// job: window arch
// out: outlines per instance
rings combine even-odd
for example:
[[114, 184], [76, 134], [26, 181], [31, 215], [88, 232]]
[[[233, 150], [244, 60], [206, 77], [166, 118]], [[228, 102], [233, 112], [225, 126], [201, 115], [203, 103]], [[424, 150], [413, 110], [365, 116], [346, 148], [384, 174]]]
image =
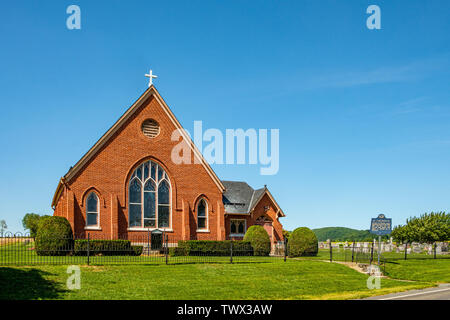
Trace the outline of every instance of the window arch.
[[86, 198], [86, 226], [90, 227], [94, 226], [98, 226], [99, 222], [98, 215], [99, 217], [99, 199], [96, 193], [94, 192], [90, 192], [88, 196]]
[[208, 228], [208, 213], [209, 215], [208, 209], [208, 205], [205, 199], [201, 198], [198, 202], [196, 210], [197, 214], [197, 229], [200, 230], [207, 230]]
[[170, 181], [166, 173], [162, 167], [156, 163], [150, 160], [143, 163], [136, 168], [130, 178], [129, 187], [129, 201], [128, 205], [129, 211], [129, 228], [170, 228], [171, 220], [171, 188]]
[[230, 235], [240, 236], [244, 236], [246, 232], [246, 220], [244, 219], [231, 219], [230, 222]]

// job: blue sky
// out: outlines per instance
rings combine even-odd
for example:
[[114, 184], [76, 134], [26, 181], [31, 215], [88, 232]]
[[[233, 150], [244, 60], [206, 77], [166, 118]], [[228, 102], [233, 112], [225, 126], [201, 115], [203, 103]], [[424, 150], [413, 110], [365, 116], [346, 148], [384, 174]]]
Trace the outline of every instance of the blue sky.
[[[288, 216], [283, 221], [285, 228], [339, 226], [367, 229], [371, 218], [381, 213], [393, 218], [393, 225], [403, 223], [407, 217], [433, 210], [450, 210], [450, 26], [448, 1], [231, 1], [11, 1], [2, 3], [0, 13], [0, 85], [1, 91], [0, 156], [0, 219], [5, 219], [11, 231], [22, 230], [21, 219], [25, 213], [51, 214], [50, 202], [58, 181], [142, 93], [148, 84], [144, 75], [151, 67], [159, 77], [154, 83], [182, 124], [192, 132], [194, 120], [202, 120], [204, 128], [278, 128], [280, 132], [280, 170], [276, 176], [261, 176], [257, 165], [212, 165], [218, 176], [225, 180], [244, 180], [257, 189], [266, 183]], [[66, 9], [71, 3], [81, 7], [82, 30], [68, 30]], [[381, 30], [368, 30], [366, 9], [371, 3], [381, 7]]]

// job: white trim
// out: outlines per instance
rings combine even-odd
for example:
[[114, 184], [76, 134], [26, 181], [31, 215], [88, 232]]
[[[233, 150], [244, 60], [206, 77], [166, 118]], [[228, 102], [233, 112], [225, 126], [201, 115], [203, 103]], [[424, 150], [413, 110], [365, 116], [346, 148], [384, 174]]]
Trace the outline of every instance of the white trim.
[[85, 225], [84, 230], [94, 230], [101, 231], [102, 229], [101, 227], [91, 226], [86, 226]]
[[[89, 228], [89, 230], [101, 230], [100, 223], [100, 199], [96, 192], [94, 191], [92, 191], [88, 193], [85, 199], [85, 213], [86, 219], [85, 224], [85, 230], [87, 230], [86, 228]], [[93, 194], [94, 194], [96, 198], [97, 202], [97, 211], [95, 212], [88, 212], [88, 200], [92, 193]], [[97, 216], [97, 220], [96, 218], [97, 224], [95, 225], [88, 225], [88, 214], [96, 214]]]
[[[197, 205], [195, 209], [196, 213], [197, 232], [209, 232], [209, 207], [208, 202], [204, 197], [200, 197], [198, 201], [197, 200]], [[206, 220], [206, 224], [205, 228], [198, 229], [198, 222], [199, 218], [198, 213], [198, 207], [200, 203], [203, 200], [206, 205], [205, 212], [205, 217], [199, 217], [201, 218], [205, 218]], [[200, 231], [200, 230], [204, 230], [205, 231]]]
[[210, 230], [208, 229], [197, 229], [196, 232], [199, 233], [210, 233]]
[[[246, 219], [230, 219], [230, 232], [229, 236], [240, 237], [245, 235], [247, 228]], [[244, 232], [243, 234], [239, 233], [231, 233], [231, 222], [234, 221], [244, 221]]]
[[159, 230], [167, 232], [173, 232], [173, 229], [159, 228], [153, 228], [135, 227], [130, 227], [126, 229], [128, 230], [126, 231], [134, 231], [138, 232], [149, 231]]

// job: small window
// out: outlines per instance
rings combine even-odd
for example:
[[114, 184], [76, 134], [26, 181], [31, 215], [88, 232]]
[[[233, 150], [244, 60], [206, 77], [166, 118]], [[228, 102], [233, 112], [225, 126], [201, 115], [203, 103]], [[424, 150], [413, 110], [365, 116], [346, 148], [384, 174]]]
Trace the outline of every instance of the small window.
[[98, 222], [99, 204], [98, 197], [95, 192], [91, 192], [88, 196], [86, 200], [86, 226], [98, 226]]
[[234, 220], [230, 220], [230, 234], [233, 235], [239, 235], [241, 236], [245, 234], [246, 230], [246, 220], [242, 219], [232, 219]]
[[197, 209], [197, 229], [201, 230], [203, 229], [204, 230], [208, 228], [208, 222], [207, 224], [208, 214], [208, 210], [206, 201], [203, 199], [202, 199], [198, 202]]
[[160, 128], [158, 122], [152, 119], [146, 119], [142, 124], [142, 133], [146, 136], [150, 138], [154, 138], [159, 135], [160, 131]]

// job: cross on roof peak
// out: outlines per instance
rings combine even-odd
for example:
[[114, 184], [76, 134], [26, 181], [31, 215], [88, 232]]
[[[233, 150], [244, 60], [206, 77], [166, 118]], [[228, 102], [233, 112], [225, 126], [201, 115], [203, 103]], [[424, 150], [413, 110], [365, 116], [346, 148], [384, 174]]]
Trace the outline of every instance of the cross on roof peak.
[[151, 69], [150, 68], [150, 72], [147, 74], [144, 75], [149, 78], [149, 87], [151, 87], [153, 83], [153, 78], [157, 78], [157, 76], [155, 75], [153, 75], [153, 73]]

